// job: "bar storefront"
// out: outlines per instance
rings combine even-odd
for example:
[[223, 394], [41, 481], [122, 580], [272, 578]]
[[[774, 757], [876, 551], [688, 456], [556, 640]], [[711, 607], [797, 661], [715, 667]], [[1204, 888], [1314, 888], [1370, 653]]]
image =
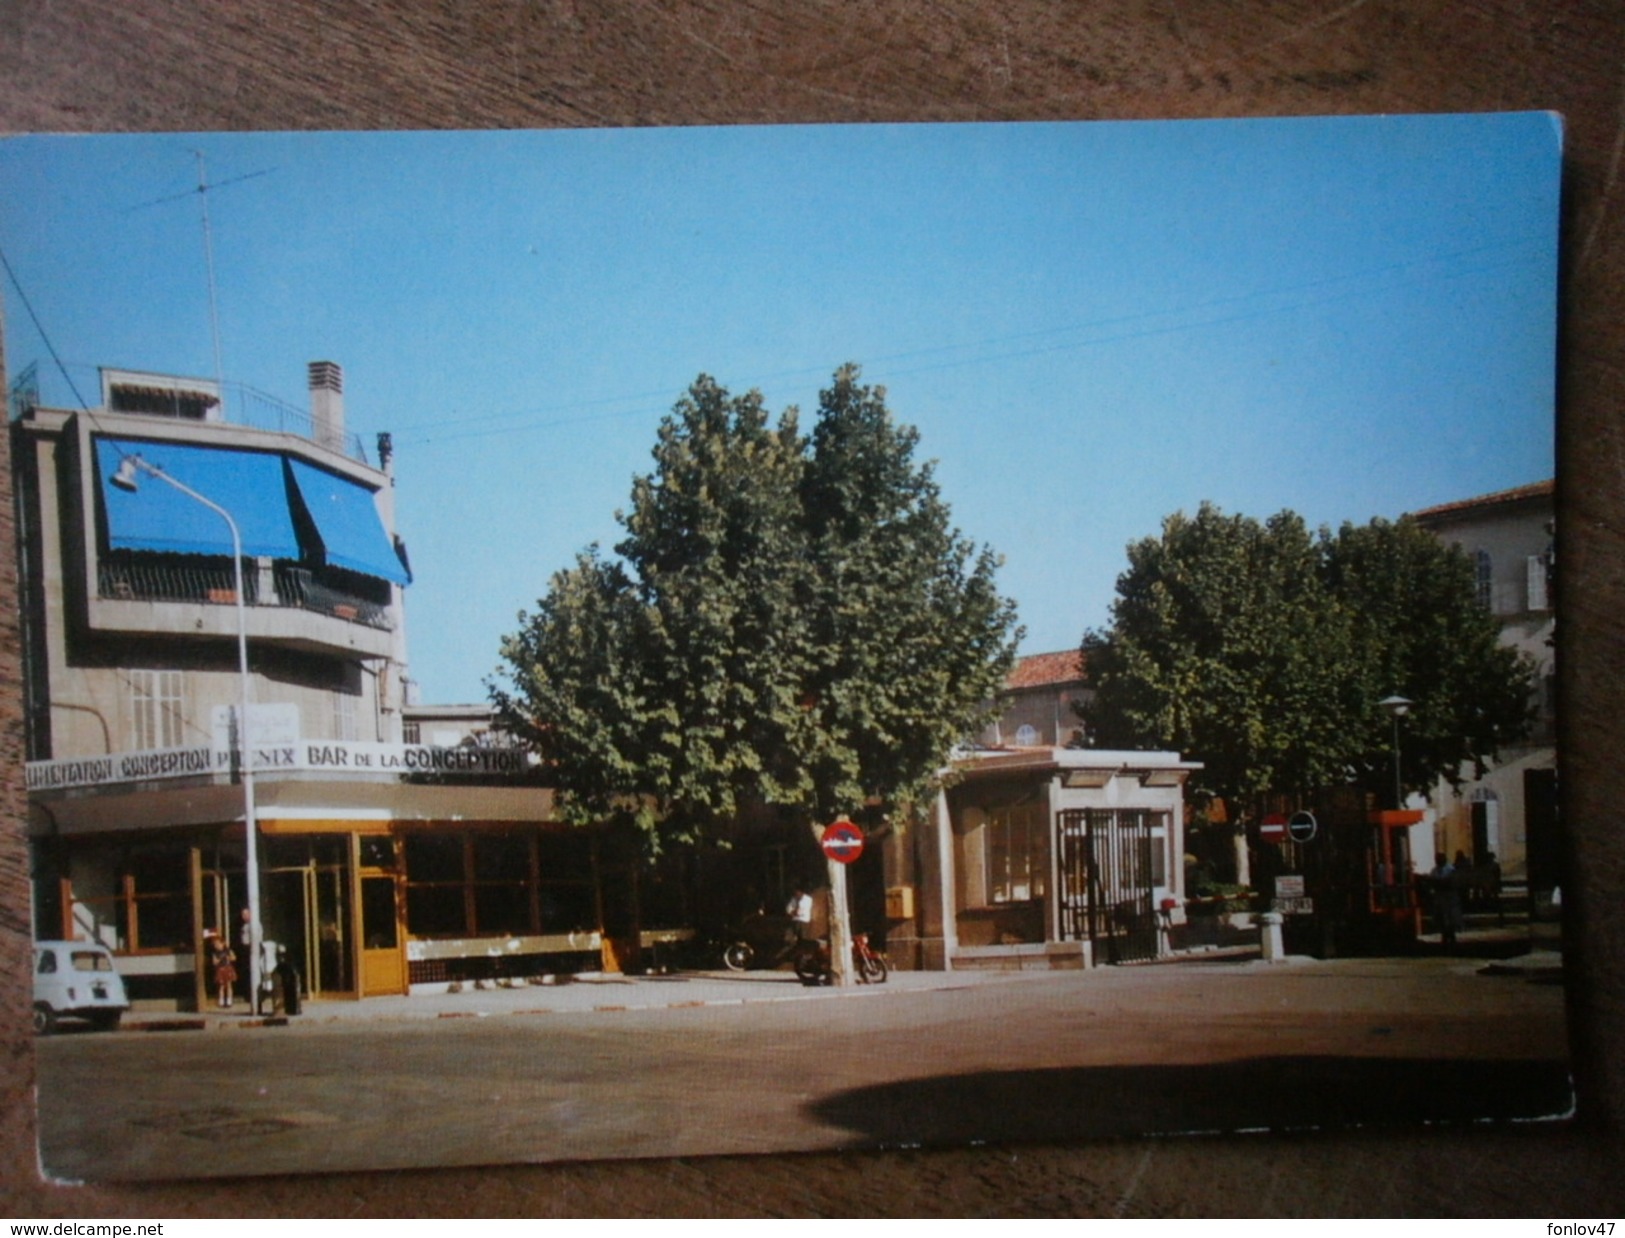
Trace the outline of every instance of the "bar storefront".
[[[621, 887], [633, 857], [600, 831], [568, 827], [555, 819], [554, 800], [517, 748], [290, 742], [255, 751], [256, 829], [263, 938], [281, 947], [307, 998], [355, 998], [411, 992], [412, 987], [464, 981], [506, 983], [542, 974], [615, 965], [605, 925], [626, 918], [602, 891]], [[203, 947], [205, 931], [226, 934], [236, 946], [248, 902], [244, 800], [228, 751], [187, 749], [28, 765], [30, 834], [38, 937], [97, 940], [114, 951], [134, 1001], [150, 1009], [199, 1010], [210, 999]]]

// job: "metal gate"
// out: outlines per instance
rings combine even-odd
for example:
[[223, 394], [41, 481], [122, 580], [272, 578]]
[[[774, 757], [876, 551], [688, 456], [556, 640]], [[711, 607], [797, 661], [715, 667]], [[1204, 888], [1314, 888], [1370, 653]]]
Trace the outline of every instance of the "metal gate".
[[1158, 814], [1145, 810], [1077, 809], [1060, 812], [1058, 822], [1061, 937], [1065, 940], [1089, 940], [1093, 959], [1115, 963], [1157, 958], [1159, 933], [1153, 898], [1153, 820]]

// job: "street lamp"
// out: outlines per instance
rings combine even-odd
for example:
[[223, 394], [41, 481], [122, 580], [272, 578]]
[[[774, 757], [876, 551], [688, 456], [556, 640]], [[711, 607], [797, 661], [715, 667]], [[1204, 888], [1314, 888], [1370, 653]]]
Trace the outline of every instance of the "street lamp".
[[[247, 653], [247, 630], [240, 530], [228, 511], [136, 454], [124, 455], [110, 482], [130, 494], [137, 491], [137, 473], [143, 473], [163, 482], [218, 514], [226, 523], [231, 534], [234, 593], [237, 619], [240, 696], [237, 736], [244, 803], [246, 870], [249, 918], [249, 971], [250, 1013], [257, 1013], [260, 997], [261, 929], [257, 843], [257, 821], [252, 756], [247, 733], [251, 690]], [[229, 934], [232, 928], [228, 919], [221, 932]]]
[[1395, 809], [1404, 809], [1401, 773], [1401, 756], [1399, 730], [1399, 719], [1407, 713], [1413, 701], [1398, 695], [1392, 695], [1378, 702], [1379, 706], [1389, 714], [1393, 721], [1393, 745], [1395, 780]]

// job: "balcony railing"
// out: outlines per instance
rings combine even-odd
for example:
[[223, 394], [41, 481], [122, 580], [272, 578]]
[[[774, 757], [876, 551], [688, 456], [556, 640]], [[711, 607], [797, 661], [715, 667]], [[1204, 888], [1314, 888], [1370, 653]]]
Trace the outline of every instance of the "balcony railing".
[[388, 607], [375, 601], [318, 580], [309, 569], [279, 566], [273, 571], [276, 589], [284, 604], [333, 616], [383, 630], [392, 630], [394, 625]]
[[[190, 603], [233, 606], [236, 602], [234, 575], [229, 564], [186, 565], [137, 561], [100, 563], [98, 593], [103, 599]], [[388, 606], [316, 579], [312, 570], [279, 564], [274, 567], [267, 582], [256, 566], [249, 564], [243, 574], [245, 606], [294, 608], [326, 615], [389, 632], [394, 626]], [[269, 589], [262, 588], [262, 582], [271, 584]]]

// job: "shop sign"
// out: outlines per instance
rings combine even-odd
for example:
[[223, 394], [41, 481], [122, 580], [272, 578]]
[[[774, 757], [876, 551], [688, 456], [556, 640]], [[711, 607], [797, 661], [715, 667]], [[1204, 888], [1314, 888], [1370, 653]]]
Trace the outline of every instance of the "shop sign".
[[[442, 747], [365, 742], [296, 742], [255, 744], [250, 755], [255, 773], [300, 772], [462, 776], [466, 777], [519, 776], [529, 768], [528, 754], [520, 748]], [[92, 758], [28, 762], [25, 771], [26, 787], [29, 792], [146, 782], [174, 778], [229, 774], [237, 765], [237, 754], [229, 747], [198, 746], [118, 754]]]
[[[300, 711], [297, 705], [290, 703], [250, 703], [248, 707], [249, 737], [252, 743], [259, 746], [289, 745], [300, 740]], [[215, 750], [231, 750], [236, 740], [234, 722], [237, 706], [215, 706], [211, 712], [211, 736]]]
[[1305, 895], [1305, 877], [1300, 874], [1288, 874], [1275, 877], [1275, 896], [1272, 902], [1272, 910], [1284, 914], [1312, 914], [1314, 910], [1313, 899]]

